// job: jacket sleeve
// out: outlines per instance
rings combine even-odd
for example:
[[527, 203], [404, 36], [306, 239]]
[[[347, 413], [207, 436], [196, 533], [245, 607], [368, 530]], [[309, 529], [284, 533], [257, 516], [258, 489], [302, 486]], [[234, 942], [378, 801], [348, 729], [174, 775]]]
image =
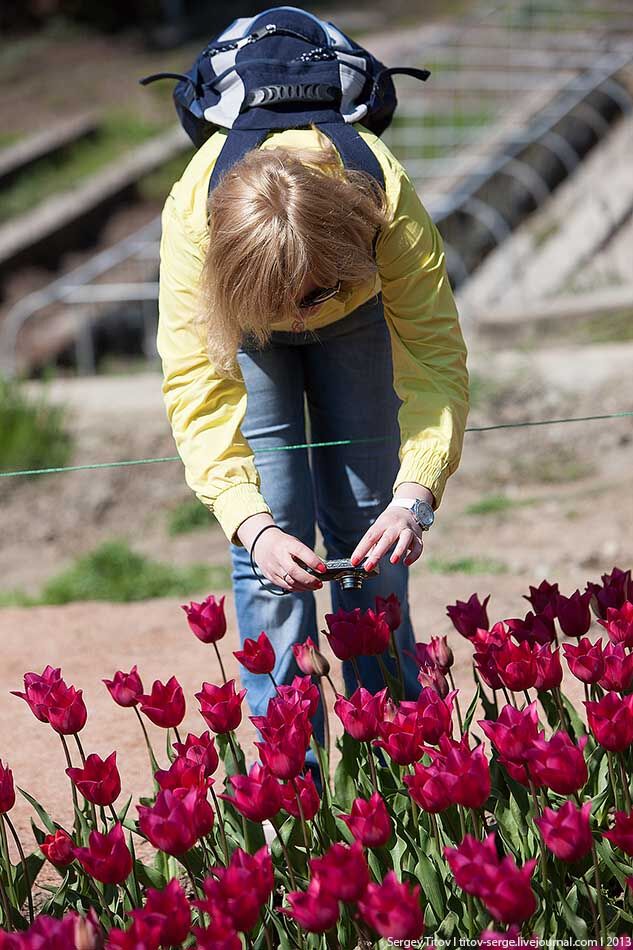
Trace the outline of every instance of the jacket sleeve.
[[404, 170], [390, 155], [385, 167], [390, 223], [377, 241], [377, 259], [381, 281], [385, 314], [391, 337], [394, 369], [394, 387], [402, 403], [399, 413], [401, 439], [400, 468], [394, 487], [405, 481], [417, 482], [431, 489], [438, 507], [448, 478], [458, 468], [469, 405], [466, 349], [451, 288], [447, 277], [442, 239]]
[[201, 318], [199, 285], [203, 264], [204, 236], [191, 231], [184, 213], [178, 210], [172, 193], [163, 210], [160, 264], [159, 320], [157, 344], [163, 367], [163, 394], [176, 445], [184, 464], [186, 481], [198, 497], [215, 515], [229, 540], [240, 545], [235, 533], [240, 523], [253, 514], [270, 511], [259, 490], [259, 478], [250, 449], [240, 430], [246, 409], [246, 391], [242, 379], [227, 379], [215, 372], [207, 353], [204, 322]]

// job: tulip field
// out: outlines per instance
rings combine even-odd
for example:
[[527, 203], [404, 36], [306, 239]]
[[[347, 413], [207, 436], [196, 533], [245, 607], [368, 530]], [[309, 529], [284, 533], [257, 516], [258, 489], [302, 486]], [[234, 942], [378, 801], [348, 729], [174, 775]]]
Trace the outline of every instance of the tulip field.
[[[24, 673], [23, 687], [14, 691], [63, 749], [73, 820], [62, 825], [37, 799], [37, 789], [19, 790], [9, 762], [0, 762], [0, 948], [214, 948], [354, 948], [398, 946], [541, 946], [630, 947], [633, 930], [633, 809], [631, 798], [633, 727], [633, 583], [631, 572], [617, 569], [567, 596], [547, 580], [529, 589], [527, 614], [493, 622], [488, 599], [475, 594], [446, 608], [450, 622], [472, 651], [475, 694], [465, 709], [453, 676], [453, 652], [445, 635], [415, 645], [421, 690], [416, 700], [403, 700], [402, 683], [385, 669], [385, 687], [373, 696], [360, 685], [345, 697], [331, 679], [329, 662], [312, 639], [294, 648], [298, 674], [290, 684], [278, 684], [265, 716], [251, 717], [260, 737], [255, 749], [241, 749], [235, 730], [247, 714], [245, 690], [224, 676], [223, 649], [227, 627], [222, 597], [184, 606], [189, 631], [217, 655], [223, 682], [202, 682], [197, 695], [201, 729], [182, 735], [187, 699], [175, 675], [145, 686], [138, 668], [114, 671], [102, 681], [120, 715], [135, 716], [148, 761], [147, 794], [138, 801], [124, 800], [116, 750], [103, 757], [84, 748], [82, 733], [89, 713], [80, 687], [66, 683], [59, 667]], [[387, 658], [401, 615], [393, 595], [369, 610], [326, 615], [324, 633], [335, 656], [353, 665], [360, 654]], [[233, 654], [249, 671], [274, 679], [275, 651], [265, 631]], [[316, 743], [311, 723], [320, 703], [340, 726], [337, 742]], [[33, 841], [19, 835], [11, 818], [18, 794], [31, 805]], [[584, 703], [574, 705], [562, 689], [564, 673], [583, 685]]]

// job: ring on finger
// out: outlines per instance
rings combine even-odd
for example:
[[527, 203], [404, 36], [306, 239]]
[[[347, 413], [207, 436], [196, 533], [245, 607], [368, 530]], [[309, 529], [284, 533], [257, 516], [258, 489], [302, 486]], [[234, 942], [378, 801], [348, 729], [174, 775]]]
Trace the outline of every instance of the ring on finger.
[[286, 584], [290, 584], [290, 582], [294, 580], [291, 575], [287, 572], [283, 575], [283, 579]]

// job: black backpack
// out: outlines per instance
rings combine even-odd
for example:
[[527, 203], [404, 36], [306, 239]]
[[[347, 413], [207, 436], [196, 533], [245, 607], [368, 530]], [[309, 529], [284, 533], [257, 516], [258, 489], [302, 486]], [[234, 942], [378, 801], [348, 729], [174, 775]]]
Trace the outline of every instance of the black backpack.
[[426, 81], [429, 70], [412, 68], [388, 68], [330, 23], [304, 11], [286, 6], [272, 8], [255, 17], [238, 19], [205, 47], [187, 74], [159, 73], [140, 80], [143, 85], [164, 77], [178, 80], [173, 96], [180, 121], [196, 147], [200, 147], [215, 130], [226, 129], [230, 132], [216, 163], [209, 186], [211, 191], [223, 173], [253, 148], [259, 147], [270, 131], [317, 126], [335, 145], [346, 167], [366, 170], [384, 186], [384, 178], [379, 162], [351, 124], [358, 122], [378, 136], [390, 125], [397, 102], [392, 76], [398, 72]]

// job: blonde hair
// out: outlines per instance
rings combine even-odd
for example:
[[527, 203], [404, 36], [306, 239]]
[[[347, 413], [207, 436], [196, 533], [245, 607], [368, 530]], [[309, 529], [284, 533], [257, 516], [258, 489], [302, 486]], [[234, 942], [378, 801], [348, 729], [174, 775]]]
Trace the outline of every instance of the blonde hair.
[[209, 353], [216, 369], [227, 376], [235, 373], [237, 349], [246, 335], [262, 346], [269, 340], [272, 323], [300, 316], [297, 300], [301, 286], [310, 278], [318, 287], [329, 288], [341, 282], [342, 289], [369, 279], [377, 270], [373, 254], [373, 239], [386, 220], [386, 198], [384, 192], [369, 174], [344, 168], [335, 150], [330, 146], [318, 150], [254, 149], [225, 174], [209, 198], [209, 246], [203, 270], [202, 287]]

